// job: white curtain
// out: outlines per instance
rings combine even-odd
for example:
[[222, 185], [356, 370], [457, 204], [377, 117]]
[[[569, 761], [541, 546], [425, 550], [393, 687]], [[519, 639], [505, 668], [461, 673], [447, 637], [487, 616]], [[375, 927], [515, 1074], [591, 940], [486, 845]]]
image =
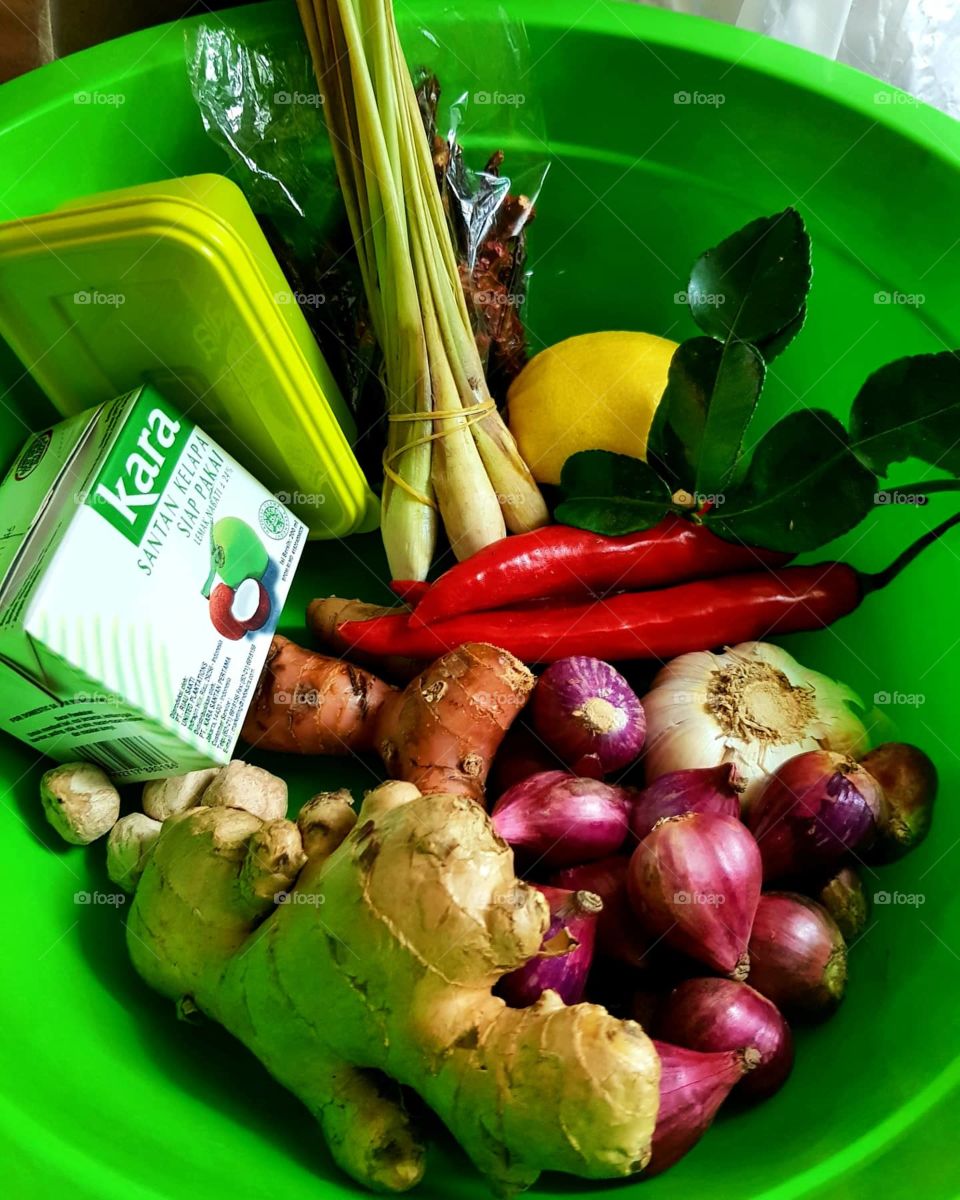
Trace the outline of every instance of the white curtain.
[[880, 78], [955, 116], [960, 118], [960, 0], [640, 0], [663, 8], [698, 14], [763, 33], [847, 63]]

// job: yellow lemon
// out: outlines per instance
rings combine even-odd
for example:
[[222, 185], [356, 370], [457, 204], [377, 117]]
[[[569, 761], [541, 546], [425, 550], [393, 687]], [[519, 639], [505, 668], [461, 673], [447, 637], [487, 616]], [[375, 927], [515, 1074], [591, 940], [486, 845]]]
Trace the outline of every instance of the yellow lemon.
[[604, 449], [643, 458], [652, 417], [666, 385], [668, 369], [677, 342], [643, 332], [611, 331], [578, 335], [555, 344], [535, 356], [513, 381], [508, 393], [509, 424], [522, 455], [539, 482], [557, 484], [564, 461], [575, 452], [588, 449]]

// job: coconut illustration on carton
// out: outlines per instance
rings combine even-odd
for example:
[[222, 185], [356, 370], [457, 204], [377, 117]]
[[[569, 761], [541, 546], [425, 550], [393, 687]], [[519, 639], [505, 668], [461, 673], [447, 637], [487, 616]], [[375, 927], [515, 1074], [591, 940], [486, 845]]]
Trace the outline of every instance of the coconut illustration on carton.
[[267, 622], [271, 609], [271, 599], [263, 581], [270, 564], [269, 554], [255, 531], [244, 520], [226, 515], [212, 525], [210, 573], [201, 592], [209, 598], [210, 618], [215, 629], [225, 638], [238, 641], [248, 633], [259, 629]]

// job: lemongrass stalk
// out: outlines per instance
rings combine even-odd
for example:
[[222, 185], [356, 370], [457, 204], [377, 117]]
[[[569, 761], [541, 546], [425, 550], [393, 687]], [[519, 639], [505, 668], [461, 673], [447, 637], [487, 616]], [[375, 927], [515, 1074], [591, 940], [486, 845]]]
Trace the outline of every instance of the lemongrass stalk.
[[377, 4], [371, 9], [361, 1], [354, 10], [366, 32], [365, 60], [377, 99], [374, 114], [382, 134], [386, 158], [377, 157], [379, 168], [388, 172], [381, 184], [391, 190], [402, 236], [379, 257], [387, 329], [385, 333], [385, 387], [388, 418], [394, 418], [388, 424], [387, 459], [407, 486], [395, 482], [385, 470], [381, 529], [393, 578], [425, 579], [436, 543], [437, 515], [434, 507], [423, 500], [433, 501], [433, 465], [432, 422], [403, 420], [407, 415], [430, 412], [433, 404], [429, 364], [416, 278], [413, 271], [401, 166], [404, 150], [400, 144], [395, 121], [391, 117], [396, 102], [389, 54], [385, 54], [384, 24]]
[[[463, 290], [436, 181], [434, 167], [415, 94], [402, 53], [390, 4], [386, 6], [392, 32], [399, 93], [404, 104], [407, 127], [414, 130], [412, 141], [425, 201], [425, 211], [429, 214], [444, 278], [435, 294], [440, 325], [464, 407], [489, 404], [491, 399], [471, 326]], [[520, 455], [513, 437], [492, 404], [489, 411], [470, 426], [492, 486], [497, 494], [507, 527], [513, 532], [523, 532], [545, 525], [549, 519], [547, 507], [528, 467]]]
[[[436, 409], [451, 414], [459, 409], [459, 415], [445, 417], [439, 425], [440, 435], [434, 443], [432, 478], [438, 506], [452, 551], [460, 561], [505, 535], [506, 529], [496, 495], [485, 471], [464, 414], [448, 359], [443, 349], [432, 304], [424, 303], [424, 320], [429, 356], [432, 392]], [[418, 245], [414, 255], [422, 263], [422, 256]]]
[[[384, 540], [394, 577], [424, 578], [432, 551], [436, 518], [430, 482], [458, 557], [504, 535], [505, 523], [512, 529], [532, 528], [548, 519], [541, 496], [488, 394], [416, 96], [402, 52], [389, 0], [311, 0], [298, 0], [317, 74], [330, 103], [326, 116], [376, 334], [382, 347], [389, 422], [382, 518]], [[455, 414], [434, 424], [426, 414], [432, 411]]]
[[434, 409], [447, 415], [437, 422], [439, 436], [435, 439], [432, 475], [436, 497], [451, 548], [458, 559], [463, 559], [506, 535], [506, 529], [496, 494], [485, 470], [466, 418], [449, 360], [440, 335], [431, 290], [429, 255], [423, 241], [422, 232], [415, 221], [413, 228], [414, 262], [419, 286], [428, 354]]
[[[399, 181], [394, 179], [378, 101], [365, 52], [357, 7], [349, 0], [327, 0], [338, 12], [348, 54], [367, 192], [371, 199], [370, 217], [376, 250], [380, 291], [383, 301], [385, 372], [388, 414], [403, 416], [431, 408], [422, 318], [411, 261], [404, 199]], [[432, 431], [432, 422], [427, 417], [422, 421], [397, 421], [390, 424], [386, 457], [403, 481], [400, 485], [386, 475], [382, 500], [381, 529], [390, 569], [395, 578], [424, 579], [430, 567], [436, 538], [436, 513], [432, 506], [431, 472], [432, 446], [426, 439]]]
[[[481, 458], [465, 414], [437, 420], [432, 476], [437, 500], [451, 547], [460, 560], [507, 534], [499, 501]], [[403, 174], [418, 290], [424, 320], [435, 412], [460, 413], [464, 408], [448, 346], [443, 339], [438, 316], [448, 298], [444, 296], [444, 285], [449, 281], [438, 262], [436, 238], [427, 213], [426, 191], [437, 189], [432, 175], [426, 182], [417, 167], [416, 145], [425, 143], [420, 115], [412, 122], [408, 108], [398, 99], [398, 126], [409, 151], [403, 161], [413, 167], [412, 174]], [[410, 85], [406, 72], [396, 77], [399, 93]]]

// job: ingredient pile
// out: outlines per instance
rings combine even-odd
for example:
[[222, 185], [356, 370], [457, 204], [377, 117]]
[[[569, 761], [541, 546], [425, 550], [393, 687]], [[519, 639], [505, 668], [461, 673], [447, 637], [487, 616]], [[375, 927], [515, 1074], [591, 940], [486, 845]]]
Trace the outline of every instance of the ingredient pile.
[[[425, 1175], [430, 1108], [499, 1195], [531, 1186], [548, 1169], [590, 1179], [656, 1176], [686, 1156], [726, 1104], [732, 1119], [790, 1084], [796, 1027], [825, 1021], [842, 1003], [869, 918], [869, 878], [922, 843], [931, 826], [938, 771], [923, 749], [886, 733], [852, 688], [802, 664], [773, 639], [833, 625], [897, 580], [960, 522], [960, 512], [932, 522], [916, 502], [901, 552], [873, 574], [819, 551], [860, 524], [895, 465], [914, 458], [941, 474], [888, 497], [960, 488], [960, 356], [951, 352], [900, 359], [868, 377], [845, 419], [801, 407], [771, 423], [759, 410], [769, 364], [802, 332], [812, 280], [810, 234], [794, 208], [756, 219], [696, 259], [686, 298], [699, 334], [678, 344], [640, 331], [585, 334], [544, 350], [525, 365], [520, 306], [492, 332], [501, 297], [522, 276], [533, 203], [500, 177], [501, 153], [471, 174], [458, 142], [436, 135], [438, 81], [410, 76], [388, 0], [296, 0], [323, 102], [314, 136], [326, 127], [358, 275], [364, 357], [377, 356], [383, 436], [379, 514], [394, 603], [327, 595], [317, 569], [303, 638], [275, 632], [309, 526], [154, 388], [142, 388], [31, 439], [0, 493], [24, 497], [17, 544], [0, 563], [0, 604], [22, 711], [0, 713], [5, 726], [60, 761], [43, 775], [40, 800], [50, 825], [73, 845], [104, 840], [108, 877], [128, 895], [126, 943], [135, 970], [186, 1018], [219, 1022], [310, 1110], [339, 1168], [372, 1191], [404, 1192]], [[73, 626], [29, 599], [52, 579], [70, 596], [93, 547], [130, 611], [160, 603], [168, 632], [126, 638], [92, 583]], [[335, 780], [344, 756], [360, 756], [381, 781], [357, 803], [346, 788], [319, 791], [290, 816], [287, 773]], [[573, 414], [557, 401], [575, 371], [590, 370], [598, 412]], [[483, 196], [487, 221], [464, 254], [464, 212]], [[67, 496], [62, 478], [69, 464], [84, 485]]]
[[376, 748], [390, 781], [366, 794], [358, 814], [347, 791], [320, 792], [288, 820], [286, 783], [244, 761], [146, 784], [139, 811], [120, 817], [120, 796], [100, 768], [70, 763], [47, 772], [41, 792], [49, 819], [68, 840], [85, 844], [106, 833], [109, 877], [134, 896], [126, 930], [136, 970], [187, 1015], [200, 1012], [224, 1025], [315, 1113], [338, 1165], [375, 1190], [405, 1190], [424, 1174], [425, 1144], [401, 1089], [418, 1091], [499, 1190], [529, 1186], [545, 1168], [590, 1177], [655, 1175], [693, 1148], [730, 1094], [743, 1106], [768, 1098], [786, 1083], [793, 1064], [792, 1023], [823, 1020], [837, 1010], [847, 987], [848, 956], [868, 922], [868, 903], [860, 872], [898, 859], [927, 835], [936, 787], [934, 765], [918, 747], [889, 741], [871, 750], [855, 694], [762, 641], [682, 655], [665, 665], [642, 698], [608, 662], [581, 656], [557, 660], [537, 679], [517, 658], [488, 643], [464, 643], [398, 689], [363, 669], [277, 637], [244, 731], [249, 741], [274, 749], [317, 755]]

